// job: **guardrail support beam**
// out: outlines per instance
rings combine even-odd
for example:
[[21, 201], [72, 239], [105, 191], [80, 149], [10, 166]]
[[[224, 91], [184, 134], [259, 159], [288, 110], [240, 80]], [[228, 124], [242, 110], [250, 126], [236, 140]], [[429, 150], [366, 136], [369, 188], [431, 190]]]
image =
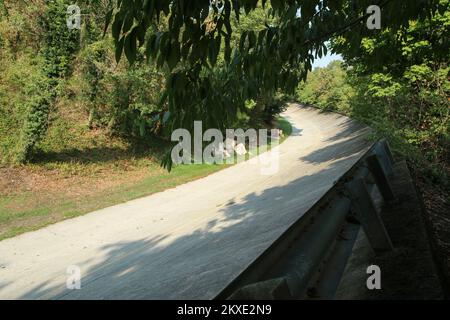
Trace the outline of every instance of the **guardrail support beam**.
[[352, 206], [374, 251], [379, 252], [389, 251], [393, 249], [393, 245], [378, 211], [370, 194], [364, 179], [358, 178], [346, 184], [346, 187], [352, 200]]
[[386, 202], [390, 202], [395, 200], [395, 196], [390, 182], [388, 176], [387, 172], [385, 172], [378, 156], [379, 155], [372, 155], [367, 157], [366, 161], [368, 166], [371, 173], [374, 178], [378, 188], [383, 197]]
[[387, 140], [386, 139], [382, 139], [380, 142], [383, 146], [385, 150], [386, 154], [388, 157], [392, 165], [396, 164], [389, 144]]
[[394, 161], [388, 142], [384, 139], [378, 142], [375, 146], [373, 150], [373, 154], [376, 154], [378, 157], [385, 173], [386, 173], [388, 177], [393, 175]]

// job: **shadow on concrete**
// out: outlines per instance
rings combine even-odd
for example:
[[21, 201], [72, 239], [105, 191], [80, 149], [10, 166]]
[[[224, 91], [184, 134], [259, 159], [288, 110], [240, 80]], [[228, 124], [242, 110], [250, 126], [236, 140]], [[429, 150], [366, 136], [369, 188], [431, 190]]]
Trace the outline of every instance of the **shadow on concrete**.
[[[325, 179], [336, 169], [330, 168], [312, 175], [306, 176], [285, 185], [268, 189], [259, 194], [252, 193], [239, 200], [233, 199], [219, 211], [223, 214], [205, 222], [203, 228], [196, 229], [192, 233], [175, 238], [170, 234], [165, 234], [130, 242], [121, 242], [105, 245], [98, 251], [98, 256], [104, 256], [103, 260], [87, 270], [82, 270], [82, 290], [67, 291], [64, 282], [59, 286], [51, 286], [47, 283], [40, 283], [19, 298], [24, 299], [173, 299], [182, 298], [189, 299], [214, 298], [230, 282], [252, 262], [250, 256], [256, 258], [293, 223], [302, 215], [303, 209], [299, 205], [299, 197], [309, 198], [300, 205], [306, 209], [326, 189], [318, 185], [317, 181]], [[89, 262], [83, 261], [80, 266]]]
[[361, 137], [366, 136], [370, 133], [370, 129], [359, 124], [346, 121], [339, 126], [343, 127], [343, 131], [325, 141], [330, 143], [324, 148], [316, 150], [306, 156], [300, 158], [302, 161], [313, 164], [318, 164], [331, 161], [338, 161], [342, 159], [347, 159], [358, 154], [361, 150], [361, 145], [364, 144], [368, 145], [370, 143], [368, 139]]
[[[97, 256], [103, 258], [87, 270], [82, 270], [82, 289], [69, 291], [65, 287], [65, 281], [58, 286], [52, 286], [48, 283], [38, 284], [20, 297], [23, 299], [145, 299], [211, 299], [221, 292], [223, 288], [243, 271], [313, 205], [326, 193], [329, 189], [353, 164], [347, 160], [357, 151], [361, 151], [362, 138], [356, 135], [349, 138], [343, 135], [334, 141], [338, 141], [299, 160], [311, 163], [321, 163], [333, 160], [332, 163], [317, 171], [286, 184], [270, 188], [257, 193], [251, 193], [240, 199], [232, 199], [225, 205], [219, 209], [220, 214], [203, 223], [203, 227], [181, 236], [162, 234], [130, 242], [111, 243], [102, 247]], [[295, 129], [293, 134], [301, 135], [301, 129]], [[352, 133], [350, 124], [347, 133]], [[89, 263], [83, 260], [80, 265]], [[178, 221], [181, 226], [184, 221]]]

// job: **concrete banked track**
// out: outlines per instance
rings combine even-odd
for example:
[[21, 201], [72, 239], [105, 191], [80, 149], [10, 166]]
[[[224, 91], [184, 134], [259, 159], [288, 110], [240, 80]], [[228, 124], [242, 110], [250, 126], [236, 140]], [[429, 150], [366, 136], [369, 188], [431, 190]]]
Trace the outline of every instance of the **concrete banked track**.
[[[260, 256], [333, 187], [336, 182], [353, 167], [372, 145], [366, 138], [370, 130], [342, 116], [332, 113], [321, 113], [315, 109], [291, 105], [284, 115], [294, 126], [293, 135], [279, 146], [280, 158], [279, 172], [271, 176], [261, 175], [260, 164], [242, 163], [207, 177], [158, 194], [101, 210], [81, 217], [61, 222], [43, 229], [0, 242], [0, 298], [5, 299], [213, 299]], [[66, 289], [67, 268], [72, 265], [80, 266], [82, 275], [81, 290]]]

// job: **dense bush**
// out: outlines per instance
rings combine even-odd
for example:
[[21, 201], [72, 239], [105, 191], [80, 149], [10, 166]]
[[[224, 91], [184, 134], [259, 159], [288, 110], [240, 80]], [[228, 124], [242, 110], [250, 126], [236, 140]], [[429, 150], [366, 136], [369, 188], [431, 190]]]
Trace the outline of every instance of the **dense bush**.
[[[43, 123], [38, 119], [31, 119], [32, 115], [42, 112], [47, 113], [49, 105], [49, 100], [48, 91], [46, 87], [47, 79], [43, 71], [43, 61], [30, 55], [24, 55], [14, 59], [14, 63], [4, 65], [0, 67], [0, 73], [1, 77], [0, 86], [0, 162], [20, 162], [24, 160], [31, 147], [28, 141], [36, 141], [36, 136], [40, 136], [45, 131], [46, 121]], [[29, 119], [30, 123], [25, 124]], [[47, 120], [46, 116], [42, 117]]]
[[[82, 105], [85, 111], [88, 127], [92, 129], [101, 128], [113, 134], [131, 138], [160, 133], [166, 107], [159, 104], [165, 84], [165, 76], [141, 59], [132, 67], [125, 60], [119, 64], [115, 63], [114, 50], [110, 36], [103, 37], [103, 30], [106, 12], [108, 8], [106, 2], [80, 1], [81, 10], [89, 14], [83, 16], [82, 30], [68, 30], [67, 25], [67, 6], [73, 2], [66, 0], [53, 1], [39, 0], [27, 6], [23, 3], [11, 4], [7, 7], [0, 4], [0, 72], [0, 162], [16, 163], [25, 162], [32, 158], [33, 152], [46, 135], [48, 129], [52, 127], [52, 119], [65, 111], [55, 110], [61, 108], [69, 110], [73, 105]], [[79, 119], [71, 119], [78, 122], [84, 120], [78, 115]], [[51, 144], [59, 144], [56, 140]]]
[[354, 89], [348, 82], [347, 76], [345, 70], [342, 65], [342, 62], [335, 61], [325, 68], [318, 68], [308, 75], [308, 81], [300, 84], [297, 90], [297, 98], [305, 104], [314, 105], [326, 110], [348, 110], [350, 106], [350, 100], [354, 95]]
[[450, 96], [449, 65], [449, 43], [447, 39], [450, 32], [450, 5], [448, 0], [440, 0], [440, 10], [426, 20], [420, 21], [410, 21], [408, 26], [396, 32], [386, 29], [379, 32], [370, 33], [356, 46], [352, 41], [353, 33], [349, 32], [333, 40], [332, 48], [343, 55], [346, 65], [332, 64], [327, 68], [313, 71], [305, 85], [301, 85], [298, 91], [298, 99], [306, 103], [310, 103], [326, 109], [340, 110], [374, 127], [378, 133], [388, 138], [396, 150], [407, 156], [415, 167], [436, 183], [448, 186], [450, 167], [450, 106], [448, 97]]
[[398, 77], [385, 73], [375, 73], [363, 75], [354, 69], [344, 70], [341, 63], [334, 62], [326, 68], [317, 69], [311, 73], [306, 83], [299, 86], [296, 99], [304, 103], [314, 105], [325, 110], [333, 110], [342, 112], [366, 123], [375, 129], [378, 134], [389, 139], [395, 150], [406, 156], [428, 177], [434, 182], [447, 187], [450, 165], [449, 151], [450, 141], [450, 118], [448, 97], [450, 93], [450, 87], [448, 78], [449, 68], [445, 63], [432, 67], [427, 63], [420, 65], [413, 65], [407, 68], [402, 76]]
[[[0, 21], [0, 34], [2, 50], [2, 68], [0, 72], [4, 81], [1, 86], [6, 90], [2, 94], [2, 112], [10, 115], [3, 119], [2, 129], [8, 137], [2, 137], [2, 153], [1, 158], [3, 162], [23, 162], [28, 161], [34, 148], [44, 136], [49, 125], [50, 113], [57, 97], [63, 89], [60, 85], [62, 79], [70, 74], [72, 60], [78, 48], [79, 42], [78, 34], [69, 30], [66, 25], [66, 14], [68, 1], [62, 0], [55, 1], [37, 1], [29, 6], [18, 4], [2, 14]], [[13, 142], [15, 147], [10, 147]], [[18, 87], [18, 91], [13, 90]]]
[[141, 60], [130, 66], [125, 62], [116, 64], [114, 56], [113, 44], [110, 39], [97, 41], [85, 47], [77, 60], [77, 71], [75, 77], [79, 86], [74, 89], [89, 115], [89, 127], [108, 127], [112, 133], [127, 137], [142, 137], [158, 129], [158, 124], [164, 112], [164, 107], [159, 104], [165, 83], [164, 74], [158, 71], [152, 66]]

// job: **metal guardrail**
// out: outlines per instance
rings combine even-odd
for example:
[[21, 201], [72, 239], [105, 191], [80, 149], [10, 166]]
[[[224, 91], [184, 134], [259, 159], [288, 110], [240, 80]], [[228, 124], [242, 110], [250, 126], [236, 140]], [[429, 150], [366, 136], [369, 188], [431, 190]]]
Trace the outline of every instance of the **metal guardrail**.
[[393, 174], [394, 162], [387, 140], [381, 140], [374, 145], [347, 174], [342, 177], [326, 195], [263, 254], [223, 291], [218, 295], [216, 299], [243, 299], [247, 300], [260, 299], [299, 299], [310, 298], [333, 299], [351, 253], [359, 231], [362, 227], [374, 251], [380, 252], [394, 249], [392, 243], [380, 216], [381, 204], [396, 201], [390, 182]]

